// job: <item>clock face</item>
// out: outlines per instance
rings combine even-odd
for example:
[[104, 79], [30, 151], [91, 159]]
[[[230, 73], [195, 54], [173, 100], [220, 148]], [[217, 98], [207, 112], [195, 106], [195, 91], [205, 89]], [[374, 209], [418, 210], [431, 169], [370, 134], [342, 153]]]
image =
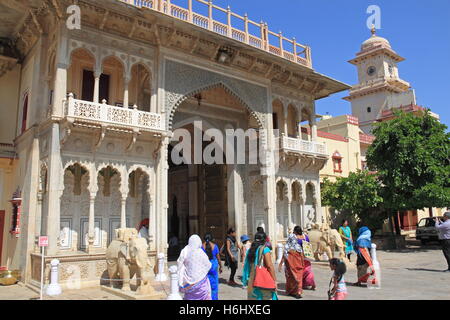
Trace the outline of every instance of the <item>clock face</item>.
[[374, 66], [370, 66], [367, 70], [367, 74], [370, 76], [373, 76], [376, 72], [376, 68]]

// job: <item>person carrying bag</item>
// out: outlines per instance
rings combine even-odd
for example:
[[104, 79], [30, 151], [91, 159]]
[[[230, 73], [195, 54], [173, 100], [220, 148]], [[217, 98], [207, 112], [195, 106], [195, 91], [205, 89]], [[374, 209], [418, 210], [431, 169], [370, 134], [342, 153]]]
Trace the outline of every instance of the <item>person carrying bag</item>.
[[242, 281], [244, 286], [247, 286], [248, 300], [278, 300], [277, 294], [276, 283], [275, 269], [273, 265], [271, 254], [270, 255], [271, 249], [265, 246], [266, 234], [262, 232], [258, 232], [255, 236], [255, 240], [250, 248], [245, 261], [243, 276]]

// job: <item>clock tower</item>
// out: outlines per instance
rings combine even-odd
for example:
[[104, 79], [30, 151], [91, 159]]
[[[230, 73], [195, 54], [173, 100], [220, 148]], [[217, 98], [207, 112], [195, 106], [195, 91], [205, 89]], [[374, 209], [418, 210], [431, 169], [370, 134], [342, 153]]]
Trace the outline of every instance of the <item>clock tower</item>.
[[384, 38], [377, 36], [374, 26], [372, 29], [372, 36], [362, 44], [360, 52], [356, 54], [356, 57], [348, 62], [357, 67], [358, 75], [358, 84], [352, 86], [349, 96], [343, 99], [351, 102], [352, 108], [352, 115], [359, 119], [360, 127], [365, 133], [370, 133], [374, 122], [381, 118], [382, 112], [393, 108], [416, 103], [414, 91], [410, 89], [410, 84], [404, 80], [400, 79], [397, 64], [405, 59], [395, 52], [391, 47], [389, 41]]

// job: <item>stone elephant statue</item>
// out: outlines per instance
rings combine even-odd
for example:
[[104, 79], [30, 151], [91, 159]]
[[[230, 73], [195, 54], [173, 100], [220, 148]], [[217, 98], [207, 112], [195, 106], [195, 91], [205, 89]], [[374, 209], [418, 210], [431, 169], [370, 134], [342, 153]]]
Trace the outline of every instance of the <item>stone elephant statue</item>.
[[316, 261], [321, 261], [320, 256], [325, 252], [330, 259], [332, 256], [332, 251], [330, 245], [330, 238], [328, 233], [321, 230], [318, 224], [314, 224], [308, 234], [309, 239], [313, 250]]
[[148, 245], [146, 239], [137, 237], [137, 233], [136, 229], [130, 228], [128, 229], [116, 229], [117, 240], [113, 240], [110, 244], [106, 252], [107, 269], [110, 281], [110, 286], [113, 287], [113, 282], [117, 279], [122, 280], [122, 290], [127, 291], [131, 291], [130, 285], [130, 281], [136, 274], [138, 288], [136, 294], [152, 294], [154, 291], [150, 284], [154, 277], [154, 275], [150, 261], [147, 254]]
[[334, 258], [334, 254], [336, 248], [337, 248], [339, 252], [339, 259], [340, 259], [346, 262], [347, 259], [345, 253], [345, 245], [342, 240], [342, 238], [338, 231], [335, 229], [330, 229], [329, 231], [330, 245], [332, 249], [333, 255]]
[[318, 261], [320, 261], [320, 257], [325, 253], [329, 259], [333, 257], [334, 259], [334, 253], [336, 248], [338, 248], [339, 254], [339, 258], [345, 261], [346, 260], [345, 253], [345, 247], [341, 237], [339, 233], [336, 229], [330, 229], [323, 225], [321, 229], [317, 223], [312, 228], [308, 233], [309, 238], [312, 245], [315, 258]]

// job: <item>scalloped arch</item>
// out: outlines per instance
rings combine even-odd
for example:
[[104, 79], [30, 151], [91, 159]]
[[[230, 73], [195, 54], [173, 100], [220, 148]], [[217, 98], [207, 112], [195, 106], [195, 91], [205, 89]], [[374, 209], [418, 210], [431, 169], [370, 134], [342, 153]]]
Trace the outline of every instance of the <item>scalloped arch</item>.
[[260, 129], [264, 128], [262, 119], [258, 116], [256, 112], [250, 108], [248, 104], [236, 93], [224, 83], [219, 81], [220, 82], [213, 83], [209, 85], [198, 88], [185, 95], [176, 101], [169, 113], [168, 129], [172, 131], [173, 119], [174, 115], [177, 109], [184, 101], [193, 96], [207, 90], [218, 88], [222, 88], [229, 94], [235, 98], [249, 111], [250, 115], [254, 117], [257, 122]]

